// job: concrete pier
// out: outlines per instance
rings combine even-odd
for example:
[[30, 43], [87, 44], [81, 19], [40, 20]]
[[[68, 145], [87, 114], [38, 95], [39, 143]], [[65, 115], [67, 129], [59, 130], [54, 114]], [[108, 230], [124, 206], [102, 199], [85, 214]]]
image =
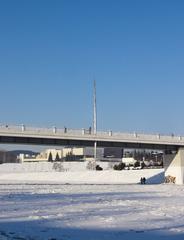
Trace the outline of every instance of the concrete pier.
[[169, 176], [175, 177], [175, 183], [178, 184], [184, 184], [184, 148], [179, 148], [179, 150], [174, 154], [165, 154], [164, 157], [164, 161], [165, 175], [166, 177]]

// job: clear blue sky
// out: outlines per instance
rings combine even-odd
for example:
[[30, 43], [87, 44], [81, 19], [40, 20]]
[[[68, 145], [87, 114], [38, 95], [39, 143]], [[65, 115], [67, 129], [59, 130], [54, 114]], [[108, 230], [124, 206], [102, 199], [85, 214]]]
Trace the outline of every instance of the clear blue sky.
[[97, 83], [98, 130], [128, 131], [172, 133], [184, 134], [184, 0], [178, 0], [62, 0], [33, 0], [29, 1], [21, 0], [0, 0], [0, 85], [1, 89], [0, 100], [0, 123], [23, 123], [36, 126], [50, 126], [55, 125], [61, 127], [80, 128], [92, 126], [92, 91], [94, 75]]

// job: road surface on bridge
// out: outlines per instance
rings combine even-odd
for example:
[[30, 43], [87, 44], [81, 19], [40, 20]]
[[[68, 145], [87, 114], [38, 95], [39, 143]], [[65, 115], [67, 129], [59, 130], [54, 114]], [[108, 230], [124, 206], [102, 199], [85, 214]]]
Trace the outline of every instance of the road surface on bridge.
[[88, 129], [82, 129], [78, 130], [63, 128], [64, 129], [59, 129], [55, 127], [49, 128], [39, 128], [31, 127], [23, 125], [0, 125], [0, 143], [23, 144], [49, 145], [57, 145], [66, 146], [70, 145], [79, 146], [92, 146], [96, 140], [98, 147], [104, 147], [109, 146], [114, 147], [140, 148], [161, 149], [165, 150], [167, 149], [176, 150], [180, 147], [184, 146], [184, 137], [180, 136], [170, 135], [152, 134], [134, 133], [126, 133], [107, 131], [99, 131], [95, 134]]

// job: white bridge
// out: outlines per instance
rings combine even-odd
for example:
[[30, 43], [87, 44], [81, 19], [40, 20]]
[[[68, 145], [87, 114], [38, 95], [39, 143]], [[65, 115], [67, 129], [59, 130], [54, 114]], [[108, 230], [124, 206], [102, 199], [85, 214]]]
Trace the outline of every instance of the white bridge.
[[170, 175], [176, 178], [176, 184], [184, 184], [184, 136], [153, 134], [131, 133], [124, 133], [108, 131], [107, 132], [97, 131], [95, 135], [90, 129], [86, 129], [76, 130], [66, 128], [60, 129], [55, 127], [49, 128], [36, 128], [23, 125], [0, 125], [0, 144], [21, 144], [44, 145], [67, 146], [94, 146], [95, 141], [99, 147], [112, 147], [133, 148], [154, 149], [163, 150], [165, 153], [164, 158], [165, 174]]
[[89, 146], [93, 145], [95, 140], [99, 146], [117, 146], [128, 147], [135, 148], [133, 147], [144, 148], [158, 149], [169, 150], [174, 150], [180, 147], [184, 146], [184, 136], [167, 135], [155, 134], [131, 133], [126, 133], [107, 131], [99, 131], [95, 134], [89, 129], [83, 129], [77, 130], [65, 128], [61, 129], [55, 127], [49, 128], [38, 128], [22, 125], [0, 125], [0, 143], [28, 144], [47, 145], [47, 144], [62, 145]]

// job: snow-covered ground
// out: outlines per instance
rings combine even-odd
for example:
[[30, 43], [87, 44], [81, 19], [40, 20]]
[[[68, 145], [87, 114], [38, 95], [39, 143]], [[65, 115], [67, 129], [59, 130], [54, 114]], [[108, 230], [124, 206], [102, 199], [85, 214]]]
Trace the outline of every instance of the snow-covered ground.
[[137, 184], [121, 185], [72, 185], [52, 184], [48, 185], [42, 184], [8, 184], [0, 183], [0, 239], [3, 240], [96, 240], [114, 240], [147, 239], [151, 240], [160, 239], [184, 239], [184, 190], [183, 186], [169, 185], [162, 184], [156, 185], [141, 185]]
[[53, 163], [35, 163], [13, 164], [4, 164], [0, 165], [0, 181], [6, 183], [6, 182], [11, 183], [58, 183], [67, 184], [65, 183], [74, 184], [118, 184], [135, 183], [139, 183], [141, 177], [146, 177], [148, 183], [163, 183], [164, 179], [164, 169], [156, 169], [134, 170], [129, 170], [117, 171], [110, 169], [102, 171], [92, 171], [86, 169], [86, 163], [73, 163], [62, 163], [62, 168], [61, 172], [56, 171], [58, 170], [53, 170]]
[[[15, 173], [16, 172], [52, 172], [56, 170], [52, 167], [56, 164], [56, 165], [60, 165], [64, 171], [86, 171], [87, 169], [88, 162], [86, 161], [80, 162], [74, 161], [76, 162], [60, 162], [56, 163], [48, 162], [39, 162], [21, 163], [11, 163], [1, 164], [0, 167], [0, 173], [11, 172]], [[115, 164], [117, 164], [117, 162], [105, 162], [97, 161], [96, 164], [101, 166], [103, 169], [104, 170], [108, 170], [112, 169]]]
[[[48, 169], [48, 165], [36, 166], [36, 168], [32, 165], [13, 165], [9, 166], [4, 164], [0, 166], [0, 240], [114, 240], [147, 239], [151, 240], [160, 239], [184, 239], [184, 186], [170, 185], [163, 184], [164, 174], [163, 169], [133, 170], [115, 171], [111, 170], [99, 171], [87, 171], [78, 166], [71, 171], [56, 172]], [[142, 185], [138, 184], [141, 176], [147, 177], [147, 185]]]
[[115, 171], [111, 170], [107, 171], [83, 171], [69, 172], [71, 171], [65, 172], [38, 172], [32, 173], [34, 172], [18, 173], [0, 173], [0, 182], [3, 183], [44, 183], [77, 184], [127, 184], [139, 183], [141, 177], [146, 177], [148, 183], [162, 183], [164, 178], [164, 173], [162, 169], [158, 169], [154, 170], [133, 170]]

